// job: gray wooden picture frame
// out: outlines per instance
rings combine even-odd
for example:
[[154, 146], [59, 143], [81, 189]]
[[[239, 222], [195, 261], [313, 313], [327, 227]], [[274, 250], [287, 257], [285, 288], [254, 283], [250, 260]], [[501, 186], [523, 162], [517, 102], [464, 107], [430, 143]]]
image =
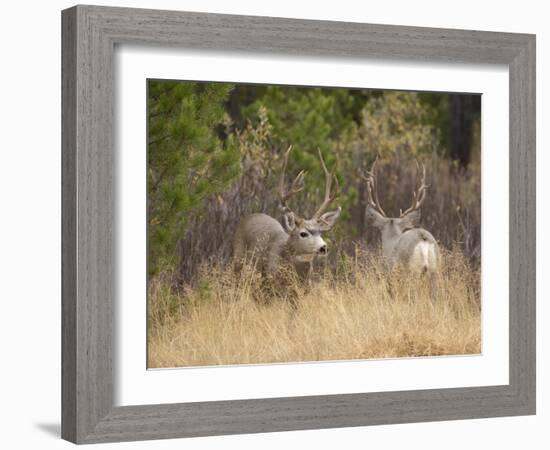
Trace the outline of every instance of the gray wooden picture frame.
[[[88, 443], [325, 428], [535, 414], [535, 35], [272, 18], [88, 6], [77, 6], [62, 12], [62, 438], [77, 443]], [[505, 64], [509, 67], [510, 107], [510, 175], [509, 384], [497, 386], [223, 401], [114, 407], [113, 399], [113, 340], [114, 264], [113, 259], [114, 229], [113, 56], [115, 45], [128, 43], [197, 49], [356, 58], [380, 58], [417, 61]]]

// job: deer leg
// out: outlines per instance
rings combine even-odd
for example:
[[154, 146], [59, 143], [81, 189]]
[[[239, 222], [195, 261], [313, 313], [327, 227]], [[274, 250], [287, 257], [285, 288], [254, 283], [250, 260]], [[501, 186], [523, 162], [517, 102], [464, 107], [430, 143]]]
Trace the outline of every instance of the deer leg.
[[266, 275], [272, 276], [277, 272], [280, 265], [280, 258], [279, 253], [276, 248], [270, 247], [267, 252], [264, 263], [264, 268]]
[[272, 248], [267, 248], [265, 254], [260, 260], [262, 276], [261, 287], [262, 303], [266, 304], [269, 303], [272, 298], [279, 295], [277, 288], [277, 275], [279, 264], [279, 257], [277, 252]]

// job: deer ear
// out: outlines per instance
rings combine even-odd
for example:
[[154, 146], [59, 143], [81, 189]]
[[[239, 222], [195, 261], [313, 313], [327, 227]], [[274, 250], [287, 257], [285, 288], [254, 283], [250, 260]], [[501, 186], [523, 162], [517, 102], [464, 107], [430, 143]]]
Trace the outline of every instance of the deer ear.
[[365, 218], [367, 223], [377, 228], [382, 228], [385, 224], [387, 220], [387, 219], [372, 207], [368, 205], [365, 212]]
[[400, 225], [403, 230], [407, 229], [414, 228], [419, 225], [418, 224], [420, 220], [421, 216], [420, 208], [415, 210], [409, 213], [401, 219], [401, 221]]
[[327, 231], [331, 229], [335, 224], [340, 215], [341, 211], [341, 207], [338, 207], [336, 210], [327, 212], [321, 215], [321, 216], [318, 220], [320, 227], [320, 231]]
[[286, 231], [289, 232], [293, 231], [296, 228], [299, 218], [296, 217], [293, 212], [288, 212], [283, 215], [283, 224]]

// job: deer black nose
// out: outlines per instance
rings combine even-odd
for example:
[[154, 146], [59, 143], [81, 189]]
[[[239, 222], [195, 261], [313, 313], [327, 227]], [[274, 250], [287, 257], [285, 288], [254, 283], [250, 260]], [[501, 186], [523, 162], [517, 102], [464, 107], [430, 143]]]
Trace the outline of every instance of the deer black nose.
[[326, 243], [325, 245], [321, 246], [319, 249], [319, 253], [324, 254], [326, 254], [328, 250], [327, 247]]

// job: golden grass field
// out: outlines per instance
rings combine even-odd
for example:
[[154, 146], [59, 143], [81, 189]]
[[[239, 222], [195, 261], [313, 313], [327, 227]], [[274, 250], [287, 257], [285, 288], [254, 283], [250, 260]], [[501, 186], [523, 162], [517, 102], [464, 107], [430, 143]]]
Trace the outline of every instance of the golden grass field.
[[443, 268], [436, 285], [426, 278], [404, 271], [388, 273], [376, 257], [367, 257], [358, 253], [356, 257], [342, 257], [336, 269], [324, 270], [310, 286], [288, 277], [278, 283], [286, 289], [274, 288], [279, 294], [276, 298], [260, 301], [267, 290], [259, 274], [250, 267], [236, 276], [229, 268], [204, 268], [195, 286], [174, 290], [165, 275], [152, 279], [149, 288], [148, 321], [148, 364], [149, 368], [333, 360], [471, 354], [481, 353], [480, 302], [480, 270], [472, 269], [459, 251], [445, 252]]

